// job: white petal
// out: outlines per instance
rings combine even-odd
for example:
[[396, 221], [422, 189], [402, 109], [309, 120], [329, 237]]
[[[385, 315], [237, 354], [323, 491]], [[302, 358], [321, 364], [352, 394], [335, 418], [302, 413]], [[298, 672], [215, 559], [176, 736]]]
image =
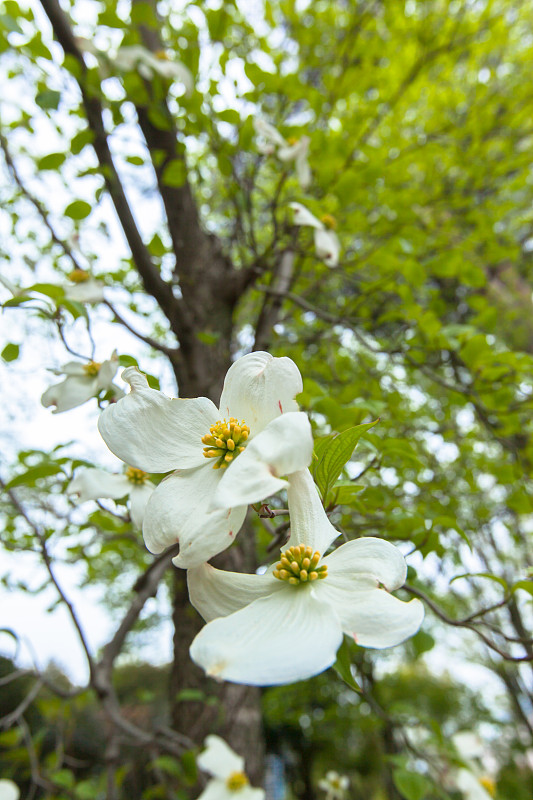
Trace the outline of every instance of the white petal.
[[162, 77], [169, 80], [181, 82], [189, 94], [192, 90], [194, 85], [192, 76], [189, 70], [178, 60], [166, 59], [160, 59], [153, 55], [148, 62], [153, 71], [157, 73]]
[[297, 178], [301, 188], [305, 190], [311, 185], [312, 175], [307, 156], [298, 156], [295, 162]]
[[492, 800], [491, 796], [488, 792], [482, 785], [477, 777], [473, 773], [466, 769], [461, 769], [457, 771], [456, 782], [457, 787], [463, 794], [465, 800]]
[[338, 265], [340, 253], [340, 243], [336, 234], [330, 230], [315, 230], [314, 235], [315, 248], [317, 257], [323, 260], [326, 265], [330, 267], [334, 267]]
[[285, 139], [273, 125], [260, 118], [254, 118], [253, 123], [256, 133], [261, 136], [269, 142], [281, 147], [285, 146], [287, 143]]
[[101, 302], [105, 299], [104, 294], [104, 284], [92, 278], [88, 280], [80, 283], [65, 286], [65, 298], [71, 301], [86, 303], [97, 303]]
[[174, 560], [174, 565], [185, 568], [195, 566], [208, 560], [231, 545], [242, 525], [246, 512], [246, 506], [231, 509], [208, 511], [215, 488], [220, 478], [220, 470], [214, 470], [208, 462], [204, 466], [191, 470], [177, 471], [162, 481], [153, 493], [146, 507], [143, 528], [143, 534], [147, 548], [152, 552], [157, 553], [179, 541], [180, 553]]
[[315, 485], [309, 470], [305, 469], [289, 475], [288, 500], [291, 524], [291, 535], [286, 547], [296, 546], [302, 544], [311, 547], [323, 555], [331, 543], [339, 536], [339, 532], [335, 529], [329, 521], [323, 507]]
[[336, 573], [317, 583], [316, 592], [321, 600], [330, 604], [340, 618], [343, 631], [354, 638], [358, 644], [365, 647], [384, 648], [397, 645], [415, 633], [419, 628], [424, 616], [424, 608], [421, 602], [417, 600], [406, 602], [401, 601], [383, 589], [376, 588], [376, 583], [369, 575], [357, 574], [352, 576]]
[[295, 225], [302, 226], [310, 226], [319, 230], [324, 230], [324, 226], [322, 222], [315, 217], [306, 207], [301, 204], [296, 202], [293, 202], [289, 204], [294, 213], [293, 220]]
[[387, 541], [373, 537], [365, 537], [345, 543], [327, 556], [328, 573], [332, 575], [337, 574], [349, 574], [355, 577], [357, 573], [365, 573], [373, 577], [391, 591], [400, 587], [404, 584], [407, 572], [407, 568], [405, 560], [399, 549]]
[[67, 488], [67, 494], [73, 494], [78, 496], [80, 502], [102, 498], [118, 499], [130, 494], [130, 491], [133, 485], [125, 475], [112, 474], [103, 470], [92, 468], [82, 468], [77, 470], [75, 476]]
[[469, 759], [473, 759], [477, 758], [481, 759], [484, 753], [485, 749], [483, 742], [479, 735], [470, 731], [460, 731], [453, 736], [452, 739], [453, 744], [462, 760]]
[[296, 162], [304, 160], [303, 161], [307, 162], [310, 140], [308, 136], [303, 136], [293, 144], [289, 144], [279, 149], [277, 155], [280, 160], [285, 162], [293, 160]]
[[83, 377], [87, 375], [83, 363], [72, 361], [66, 363], [59, 369], [50, 370], [55, 374], [58, 375], [62, 374], [72, 376]]
[[41, 398], [41, 402], [44, 407], [55, 406], [52, 413], [58, 413], [69, 410], [84, 403], [93, 397], [98, 393], [97, 382], [97, 377], [90, 376], [85, 375], [79, 377], [70, 375], [62, 382], [48, 388], [43, 394]]
[[245, 764], [244, 759], [233, 751], [221, 737], [214, 735], [208, 735], [204, 742], [205, 750], [201, 752], [197, 758], [197, 765], [201, 770], [209, 773], [215, 777], [220, 779], [225, 780], [234, 772], [243, 772]]
[[148, 501], [156, 487], [151, 481], [146, 481], [138, 486], [130, 481], [130, 514], [133, 525], [141, 531], [145, 512]]
[[206, 464], [201, 437], [209, 432], [209, 427], [217, 420], [218, 412], [213, 403], [207, 398], [186, 399], [170, 399], [161, 392], [149, 388], [146, 378], [134, 368], [127, 368], [121, 377], [132, 386], [130, 393], [116, 403], [110, 405], [101, 414], [98, 421], [98, 427], [104, 440], [111, 451], [126, 463], [150, 472], [166, 472], [177, 467], [187, 469]]
[[213, 508], [227, 508], [261, 501], [287, 485], [279, 477], [303, 469], [312, 461], [313, 441], [311, 428], [307, 415], [301, 412], [289, 412], [274, 419], [249, 443], [244, 452], [240, 454], [225, 472], [218, 486], [213, 499]]
[[260, 597], [268, 596], [285, 588], [284, 582], [274, 578], [271, 572], [256, 574], [238, 573], [217, 569], [210, 565], [204, 563], [197, 567], [189, 569], [187, 575], [190, 601], [207, 623], [218, 617], [227, 616], [249, 604]]
[[295, 363], [288, 357], [276, 358], [265, 352], [258, 351], [244, 356], [232, 364], [226, 376], [220, 402], [220, 416], [227, 418], [232, 416], [244, 421], [250, 428], [250, 438], [256, 435], [273, 419], [283, 413], [299, 410], [294, 398], [303, 388], [301, 375]]
[[338, 619], [329, 605], [318, 601], [314, 595], [313, 588], [309, 586], [289, 587], [271, 596], [259, 599], [242, 609], [228, 616], [216, 619], [207, 624], [194, 639], [190, 649], [191, 658], [212, 677], [243, 684], [264, 686], [284, 684], [305, 679], [321, 672], [333, 664], [342, 639], [342, 633]]
[[119, 48], [113, 62], [118, 69], [126, 71], [133, 69], [136, 64], [144, 59], [149, 52], [142, 45], [133, 45]]
[[18, 788], [15, 783], [10, 780], [6, 779], [0, 779], [0, 800], [17, 800], [20, 796], [20, 792]]
[[106, 360], [101, 364], [97, 377], [97, 383], [98, 389], [108, 389], [112, 387], [112, 382], [118, 368], [119, 364], [117, 353], [115, 350], [110, 359]]
[[265, 794], [264, 789], [255, 788], [248, 785], [241, 788], [237, 791], [233, 791], [228, 788], [225, 781], [217, 778], [211, 779], [197, 800], [264, 800]]

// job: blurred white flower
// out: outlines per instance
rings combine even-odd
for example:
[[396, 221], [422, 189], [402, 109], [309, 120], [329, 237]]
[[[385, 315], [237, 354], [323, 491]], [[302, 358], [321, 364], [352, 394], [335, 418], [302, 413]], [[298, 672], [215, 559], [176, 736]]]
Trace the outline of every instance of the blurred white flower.
[[482, 768], [482, 763], [485, 752], [485, 748], [481, 739], [476, 733], [465, 731], [456, 734], [451, 738], [461, 760], [465, 766], [458, 768], [453, 777], [453, 785], [462, 792], [465, 800], [492, 800], [495, 792], [495, 782], [489, 773]]
[[20, 796], [20, 792], [18, 788], [15, 783], [10, 780], [6, 779], [0, 779], [0, 800], [17, 800]]
[[56, 406], [51, 413], [59, 413], [76, 407], [96, 396], [102, 391], [111, 392], [115, 400], [124, 395], [122, 390], [112, 382], [118, 368], [118, 357], [115, 350], [110, 359], [101, 363], [92, 361], [85, 364], [73, 361], [65, 363], [59, 370], [51, 370], [54, 374], [67, 376], [61, 383], [50, 386], [42, 395], [41, 402], [44, 407]]
[[278, 564], [263, 574], [245, 574], [219, 570], [206, 563], [187, 572], [190, 601], [208, 623], [194, 639], [190, 649], [191, 658], [212, 677], [249, 685], [278, 685], [305, 679], [323, 671], [333, 664], [345, 633], [363, 647], [386, 648], [399, 644], [418, 630], [424, 615], [423, 605], [417, 600], [401, 601], [388, 592], [403, 585], [406, 574], [406, 564], [401, 552], [386, 540], [364, 537], [346, 543], [324, 558], [325, 551], [340, 534], [329, 522], [309, 471], [301, 470], [289, 476], [288, 500], [292, 533]]
[[285, 139], [273, 125], [260, 118], [254, 118], [253, 122], [256, 133], [260, 138], [258, 145], [259, 151], [266, 155], [276, 154], [282, 162], [294, 162], [298, 180], [302, 189], [307, 189], [311, 183], [312, 177], [308, 159], [310, 140], [307, 136], [296, 138]]
[[206, 749], [197, 757], [197, 764], [199, 768], [213, 776], [200, 796], [197, 800], [264, 800], [265, 794], [264, 789], [251, 787], [244, 771], [244, 759], [236, 754], [226, 743], [223, 739], [215, 735], [211, 735], [206, 738], [204, 745]]
[[327, 772], [325, 778], [319, 780], [318, 787], [326, 792], [326, 800], [344, 800], [349, 784], [349, 778], [345, 775], [341, 775], [335, 771], [332, 770]]
[[127, 72], [136, 69], [142, 77], [148, 80], [152, 79], [156, 74], [165, 79], [182, 83], [188, 93], [192, 92], [194, 84], [191, 73], [179, 60], [170, 58], [165, 51], [152, 52], [141, 45], [133, 45], [119, 48], [115, 56], [109, 59], [119, 71]]
[[68, 275], [69, 283], [64, 286], [66, 299], [72, 301], [84, 303], [98, 303], [104, 301], [104, 284], [91, 276], [87, 271], [80, 269], [75, 269]]
[[338, 265], [340, 253], [340, 241], [332, 228], [336, 225], [334, 218], [329, 215], [324, 215], [321, 220], [315, 217], [306, 207], [296, 201], [289, 204], [294, 213], [294, 224], [298, 226], [311, 226], [314, 230], [314, 239], [316, 254], [328, 267], [334, 267]]
[[81, 503], [88, 501], [107, 498], [115, 500], [128, 496], [129, 498], [131, 519], [135, 526], [141, 530], [146, 506], [155, 486], [148, 478], [148, 473], [130, 466], [123, 475], [114, 474], [95, 468], [84, 468], [78, 469], [67, 490], [67, 494], [76, 495]]

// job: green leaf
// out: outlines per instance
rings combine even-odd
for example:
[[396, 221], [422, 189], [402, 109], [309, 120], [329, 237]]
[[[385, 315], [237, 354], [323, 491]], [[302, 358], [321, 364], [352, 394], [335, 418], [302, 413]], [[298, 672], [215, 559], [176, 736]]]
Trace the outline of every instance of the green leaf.
[[178, 188], [184, 185], [186, 180], [186, 168], [184, 162], [178, 159], [174, 159], [164, 169], [162, 176], [162, 181], [166, 186]]
[[85, 146], [93, 141], [94, 136], [91, 130], [86, 128], [75, 134], [71, 141], [70, 146], [70, 150], [73, 155], [78, 155]]
[[372, 422], [355, 426], [335, 436], [324, 449], [318, 464], [315, 469], [315, 479], [322, 495], [322, 499], [326, 500], [328, 492], [341, 473], [345, 465], [350, 459], [357, 443], [362, 436], [380, 420], [376, 420]]
[[74, 220], [79, 220], [84, 219], [90, 215], [92, 208], [90, 204], [85, 201], [81, 200], [76, 200], [69, 204], [64, 211], [64, 215]]
[[138, 362], [135, 358], [130, 355], [125, 354], [119, 356], [119, 362], [120, 366], [127, 367], [133, 366], [138, 367]]
[[43, 464], [31, 468], [24, 473], [15, 477], [6, 484], [6, 489], [9, 489], [24, 485], [27, 486], [34, 486], [37, 480], [55, 475], [62, 472], [62, 468], [56, 464]]
[[37, 166], [39, 170], [56, 170], [63, 164], [66, 159], [66, 154], [58, 152], [49, 154], [37, 160]]
[[44, 283], [36, 283], [26, 288], [25, 291], [30, 292], [36, 292], [47, 296], [56, 301], [63, 298], [64, 294], [64, 288], [60, 286], [54, 284]]
[[35, 99], [37, 105], [44, 110], [57, 110], [61, 97], [61, 93], [54, 90], [48, 89], [38, 93]]
[[152, 763], [152, 767], [153, 767], [175, 777], [181, 777], [182, 771], [181, 763], [169, 755], [163, 755], [156, 758]]
[[533, 579], [524, 579], [518, 581], [513, 584], [511, 591], [514, 592], [519, 589], [521, 589], [527, 592], [533, 596]]
[[393, 771], [393, 780], [397, 789], [405, 800], [424, 800], [428, 795], [431, 789], [431, 783], [427, 778], [422, 775], [400, 768]]
[[331, 502], [337, 505], [351, 505], [359, 493], [366, 488], [364, 485], [356, 484], [346, 480], [335, 483], [328, 494], [327, 502], [331, 497]]
[[456, 575], [450, 580], [450, 584], [459, 579], [467, 577], [474, 578], [483, 578], [491, 580], [497, 583], [503, 587], [507, 592], [508, 588], [508, 585], [506, 580], [498, 576], [494, 575], [490, 573], [471, 573], [467, 572]]
[[343, 638], [343, 641], [337, 653], [337, 658], [333, 666], [333, 668], [344, 682], [355, 691], [359, 693], [362, 691], [352, 675], [351, 666], [350, 654], [346, 638]]
[[15, 360], [18, 358], [20, 350], [20, 345], [12, 343], [8, 343], [1, 352], [1, 356], [5, 362], [10, 362]]

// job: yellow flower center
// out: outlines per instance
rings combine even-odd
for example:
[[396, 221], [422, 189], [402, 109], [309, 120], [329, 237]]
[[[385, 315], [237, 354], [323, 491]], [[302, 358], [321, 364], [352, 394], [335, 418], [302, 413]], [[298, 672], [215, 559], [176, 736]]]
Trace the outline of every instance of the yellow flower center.
[[300, 138], [292, 136], [294, 137], [289, 137], [287, 140], [288, 144], [292, 146], [296, 145], [299, 141], [299, 139]]
[[479, 779], [479, 783], [486, 789], [489, 794], [494, 798], [496, 790], [496, 785], [494, 780], [488, 776], [484, 776]]
[[226, 781], [227, 788], [231, 791], [238, 791], [248, 785], [249, 785], [249, 781], [245, 773], [241, 772], [234, 772], [229, 775]]
[[329, 229], [337, 229], [337, 223], [336, 218], [329, 214], [325, 214], [320, 217], [322, 223]]
[[97, 376], [101, 367], [101, 362], [90, 361], [85, 365], [83, 365], [83, 369], [88, 376], [93, 377]]
[[90, 274], [86, 270], [78, 269], [74, 269], [68, 276], [69, 280], [76, 284], [85, 282], [90, 279]]
[[125, 473], [128, 480], [134, 484], [138, 485], [142, 485], [148, 478], [148, 473], [140, 469], [132, 467], [128, 467]]
[[282, 553], [280, 561], [276, 565], [273, 575], [280, 580], [287, 581], [292, 585], [314, 581], [318, 579], [323, 579], [327, 577], [327, 565], [317, 566], [321, 556], [318, 551], [313, 552], [311, 547], [300, 544], [301, 545], [291, 547]]
[[213, 469], [226, 468], [245, 448], [247, 439], [251, 430], [245, 425], [244, 420], [239, 423], [237, 419], [231, 417], [228, 423], [225, 419], [221, 421], [220, 420], [210, 427], [210, 433], [203, 436], [201, 441], [205, 445], [204, 450], [204, 457], [211, 458], [217, 459], [213, 465]]
[[158, 59], [164, 61], [168, 61], [169, 57], [165, 50], [158, 50], [153, 53], [154, 56]]

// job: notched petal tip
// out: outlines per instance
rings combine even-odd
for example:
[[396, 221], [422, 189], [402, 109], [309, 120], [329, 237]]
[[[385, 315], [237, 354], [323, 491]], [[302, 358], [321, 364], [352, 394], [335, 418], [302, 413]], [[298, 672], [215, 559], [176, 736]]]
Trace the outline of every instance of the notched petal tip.
[[130, 385], [132, 391], [137, 388], [149, 388], [148, 380], [144, 374], [135, 365], [127, 368], [120, 374], [123, 380]]

